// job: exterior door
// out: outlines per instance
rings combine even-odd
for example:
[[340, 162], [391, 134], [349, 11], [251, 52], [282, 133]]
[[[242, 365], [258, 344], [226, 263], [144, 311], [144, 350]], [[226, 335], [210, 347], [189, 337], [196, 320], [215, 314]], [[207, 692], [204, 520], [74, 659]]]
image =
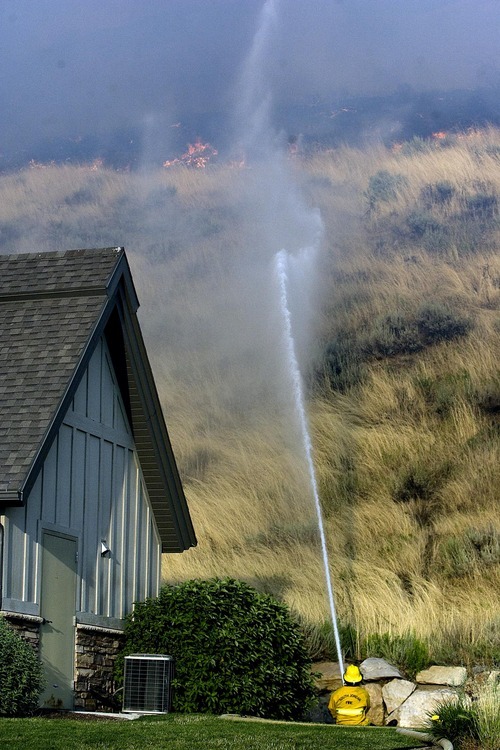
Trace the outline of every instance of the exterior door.
[[77, 540], [52, 532], [44, 531], [42, 541], [41, 615], [44, 619], [40, 631], [40, 654], [44, 668], [46, 684], [40, 700], [43, 708], [72, 709], [74, 698], [74, 666], [75, 632], [74, 620], [76, 605], [76, 572]]

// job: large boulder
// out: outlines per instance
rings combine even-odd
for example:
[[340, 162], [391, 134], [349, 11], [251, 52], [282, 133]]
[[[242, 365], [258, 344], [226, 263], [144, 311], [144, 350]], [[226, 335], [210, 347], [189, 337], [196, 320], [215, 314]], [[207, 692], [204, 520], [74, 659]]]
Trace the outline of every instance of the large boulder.
[[401, 673], [392, 665], [382, 658], [371, 657], [364, 660], [359, 667], [364, 680], [365, 682], [397, 678], [402, 678]]
[[500, 670], [492, 670], [481, 667], [477, 667], [473, 669], [472, 675], [469, 675], [467, 680], [463, 688], [467, 694], [475, 694], [485, 686], [496, 685], [500, 685]]
[[383, 686], [382, 690], [382, 694], [388, 715], [393, 712], [416, 690], [416, 685], [412, 682], [406, 680], [394, 679]]
[[489, 685], [496, 685], [500, 684], [500, 671], [498, 670], [494, 670], [490, 671], [485, 682]]
[[342, 675], [339, 664], [336, 662], [317, 662], [312, 664], [311, 669], [313, 674], [320, 674], [320, 676], [314, 678], [317, 689], [321, 692], [332, 692], [342, 686]]
[[377, 726], [384, 726], [384, 717], [385, 713], [382, 695], [382, 688], [380, 684], [376, 683], [369, 683], [364, 686], [370, 697], [370, 708], [367, 714], [370, 723]]
[[427, 716], [435, 712], [436, 706], [444, 700], [453, 700], [457, 698], [457, 694], [453, 689], [446, 687], [433, 689], [427, 688], [420, 688], [415, 690], [397, 709], [387, 716], [386, 720], [386, 724], [399, 726], [407, 728], [415, 728], [419, 729], [423, 727], [426, 721]]
[[419, 672], [416, 676], [416, 682], [420, 684], [445, 685], [456, 687], [460, 687], [466, 682], [467, 676], [467, 671], [465, 667], [456, 667], [432, 666], [427, 669]]

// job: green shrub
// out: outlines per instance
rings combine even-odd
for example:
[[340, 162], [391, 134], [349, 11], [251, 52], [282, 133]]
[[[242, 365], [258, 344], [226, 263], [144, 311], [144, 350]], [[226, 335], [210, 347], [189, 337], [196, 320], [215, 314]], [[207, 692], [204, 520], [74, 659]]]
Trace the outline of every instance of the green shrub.
[[333, 389], [343, 393], [362, 383], [366, 376], [366, 361], [372, 358], [379, 359], [417, 353], [430, 346], [455, 339], [465, 335], [472, 329], [473, 323], [471, 319], [456, 312], [446, 305], [425, 305], [414, 311], [395, 310], [374, 319], [365, 332], [358, 335], [340, 330], [326, 348], [323, 363], [323, 373]]
[[498, 200], [497, 195], [481, 192], [464, 197], [464, 204], [465, 211], [472, 219], [493, 219], [498, 213]]
[[195, 580], [164, 587], [157, 598], [136, 604], [133, 614], [127, 618], [125, 629], [126, 644], [118, 667], [120, 671], [124, 655], [139, 652], [170, 654], [175, 658], [176, 674], [173, 684], [173, 710], [178, 712], [237, 713], [279, 719], [297, 719], [303, 716], [315, 694], [305, 642], [299, 623], [293, 619], [285, 605], [266, 594], [261, 594], [242, 581], [226, 579]]
[[444, 306], [438, 305], [427, 305], [418, 310], [416, 322], [418, 331], [422, 340], [425, 345], [430, 345], [444, 341], [449, 341], [466, 335], [472, 329], [472, 323], [471, 319], [467, 318]]
[[64, 203], [69, 206], [79, 206], [91, 203], [96, 200], [96, 194], [92, 190], [87, 187], [83, 187], [66, 196], [64, 199]]
[[433, 184], [429, 184], [423, 187], [421, 191], [421, 196], [425, 206], [429, 209], [435, 206], [441, 206], [449, 203], [455, 193], [455, 189], [449, 181], [442, 181]]
[[468, 400], [471, 396], [472, 392], [471, 378], [469, 372], [464, 369], [456, 372], [446, 373], [434, 378], [424, 376], [416, 378], [415, 383], [422, 393], [430, 410], [443, 418], [447, 417], [458, 399], [464, 399]]
[[342, 393], [346, 392], [351, 388], [362, 383], [364, 376], [364, 372], [362, 360], [362, 356], [359, 350], [359, 346], [354, 336], [341, 333], [327, 346], [324, 357], [324, 370], [327, 379], [333, 389]]
[[496, 376], [481, 384], [475, 391], [474, 395], [476, 404], [488, 414], [494, 417], [500, 414], [500, 377]]
[[422, 460], [402, 469], [400, 474], [396, 476], [394, 481], [393, 498], [395, 502], [408, 504], [415, 520], [421, 528], [432, 527], [434, 519], [441, 507], [440, 491], [450, 478], [453, 468], [451, 463], [445, 461], [441, 463], [433, 460]]
[[456, 535], [443, 538], [438, 545], [435, 556], [435, 566], [439, 571], [441, 575], [450, 578], [458, 578], [470, 575], [474, 572], [476, 560], [473, 548], [466, 535], [459, 536]]
[[479, 739], [476, 720], [476, 713], [474, 705], [468, 696], [459, 694], [456, 698], [443, 700], [436, 704], [433, 714], [429, 714], [426, 727], [430, 734], [437, 739], [445, 738], [452, 742], [453, 746], [458, 750], [470, 739]]
[[13, 630], [9, 626], [4, 620], [0, 617], [0, 715], [7, 716], [21, 716], [30, 714], [37, 708], [39, 696], [43, 686], [43, 673], [41, 664], [32, 647]]
[[480, 528], [471, 527], [458, 534], [444, 537], [437, 546], [435, 557], [435, 565], [439, 570], [441, 574], [450, 578], [457, 578], [475, 574], [479, 571], [484, 572], [489, 568], [493, 568], [500, 563], [500, 536], [493, 526]]
[[372, 356], [378, 359], [382, 358], [414, 353], [421, 351], [424, 347], [419, 335], [418, 327], [413, 317], [404, 313], [394, 312], [375, 320], [373, 328], [367, 336], [363, 346], [363, 350], [367, 356]]
[[431, 662], [427, 645], [413, 633], [409, 632], [403, 635], [394, 635], [389, 633], [368, 635], [361, 643], [361, 658], [376, 657], [383, 658], [395, 665], [410, 678], [414, 678], [417, 673], [428, 666]]
[[484, 564], [489, 565], [495, 565], [500, 563], [500, 537], [493, 525], [483, 528], [471, 528], [467, 530], [466, 535], [479, 561]]
[[368, 187], [365, 196], [371, 209], [375, 208], [378, 202], [390, 202], [396, 198], [398, 189], [405, 184], [406, 180], [404, 176], [400, 174], [393, 174], [385, 170], [380, 170], [369, 178]]
[[417, 242], [421, 245], [429, 252], [439, 252], [444, 251], [450, 246], [450, 231], [448, 226], [444, 224], [434, 217], [432, 213], [425, 211], [417, 210], [410, 213], [406, 218], [406, 223], [410, 239]]
[[382, 358], [419, 352], [428, 346], [451, 340], [467, 334], [472, 329], [472, 321], [445, 306], [437, 305], [425, 305], [413, 313], [396, 311], [376, 319], [372, 328], [365, 337], [362, 347], [365, 356], [372, 356], [376, 358]]
[[441, 229], [441, 224], [431, 213], [420, 211], [413, 211], [407, 216], [406, 221], [411, 237], [418, 239], [422, 238], [427, 233], [435, 232]]

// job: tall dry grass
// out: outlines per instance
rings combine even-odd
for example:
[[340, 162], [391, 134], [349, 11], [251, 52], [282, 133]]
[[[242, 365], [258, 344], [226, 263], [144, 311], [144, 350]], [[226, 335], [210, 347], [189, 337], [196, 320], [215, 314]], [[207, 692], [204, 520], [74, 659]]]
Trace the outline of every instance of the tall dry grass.
[[496, 750], [500, 743], [500, 684], [491, 682], [481, 687], [477, 692], [475, 706], [475, 712], [476, 724], [481, 747], [485, 750]]
[[[490, 197], [500, 197], [500, 133], [492, 129], [440, 143], [410, 143], [392, 151], [380, 146], [362, 150], [343, 148], [311, 154], [289, 167], [307, 203], [320, 208], [325, 230], [313, 327], [316, 356], [308, 376], [308, 411], [338, 613], [342, 622], [352, 624], [360, 634], [412, 632], [432, 643], [436, 656], [453, 643], [464, 654], [469, 646], [487, 644], [491, 659], [498, 644], [493, 634], [498, 617], [500, 462], [500, 270], [498, 212]], [[310, 623], [321, 624], [329, 615], [314, 504], [293, 416], [293, 408], [275, 329], [276, 311], [267, 261], [258, 246], [262, 232], [256, 206], [249, 199], [248, 184], [256, 175], [222, 166], [205, 170], [173, 169], [147, 174], [123, 174], [100, 168], [51, 166], [0, 176], [0, 247], [2, 252], [62, 249], [86, 246], [126, 245], [142, 305], [140, 315], [199, 543], [196, 548], [164, 560], [165, 581], [226, 575], [240, 577], [284, 600]], [[393, 320], [410, 322], [429, 304], [468, 320], [467, 332], [449, 340], [435, 340], [414, 352], [403, 350], [382, 354]], [[353, 367], [338, 390], [325, 363], [325, 353], [333, 343], [346, 340]], [[395, 189], [389, 197], [374, 193], [374, 176], [381, 174]]]

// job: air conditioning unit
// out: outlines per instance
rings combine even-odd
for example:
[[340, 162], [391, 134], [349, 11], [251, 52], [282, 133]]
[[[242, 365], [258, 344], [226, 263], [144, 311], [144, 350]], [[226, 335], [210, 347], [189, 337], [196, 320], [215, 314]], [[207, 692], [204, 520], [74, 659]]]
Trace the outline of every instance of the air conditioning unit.
[[143, 654], [134, 654], [124, 657], [124, 697], [122, 710], [126, 712], [147, 713], [166, 713], [170, 710], [172, 683], [174, 672], [174, 657], [167, 655]]

